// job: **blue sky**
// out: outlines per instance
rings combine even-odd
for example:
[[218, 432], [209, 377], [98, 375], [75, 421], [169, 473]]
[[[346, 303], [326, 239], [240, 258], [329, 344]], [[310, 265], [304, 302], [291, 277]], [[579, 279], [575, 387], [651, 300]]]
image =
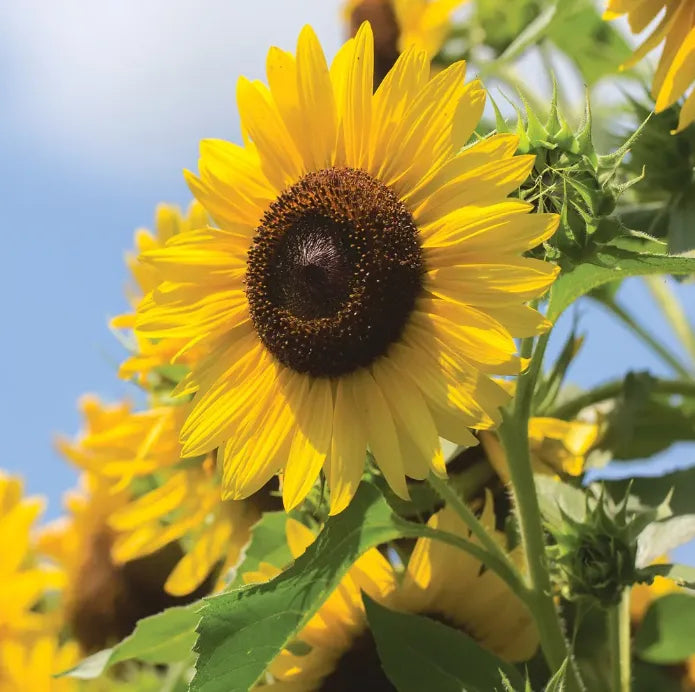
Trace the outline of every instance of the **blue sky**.
[[[100, 2], [30, 0], [0, 5], [0, 149], [4, 161], [0, 174], [5, 255], [0, 287], [4, 299], [4, 326], [0, 349], [5, 388], [0, 419], [6, 447], [2, 467], [24, 474], [29, 491], [49, 497], [48, 517], [59, 513], [61, 494], [74, 483], [76, 475], [54, 452], [52, 440], [58, 431], [71, 435], [81, 426], [75, 403], [83, 392], [94, 392], [108, 400], [137, 394], [114, 374], [123, 352], [106, 327], [107, 319], [127, 307], [122, 293], [127, 277], [122, 259], [137, 226], [150, 226], [155, 205], [162, 200], [186, 205], [190, 198], [181, 174], [183, 167], [196, 168], [198, 140], [208, 136], [239, 140], [234, 91], [238, 74], [262, 79], [266, 49], [274, 43], [290, 50], [303, 23], [313, 23], [329, 55], [335, 51], [341, 36], [337, 3], [324, 0], [256, 0], [252, 3], [209, 0], [195, 2], [104, 0]], [[578, 307], [587, 341], [570, 374], [572, 380], [586, 387], [636, 368], [668, 373], [651, 354], [598, 308], [588, 304]], [[621, 295], [636, 304], [645, 323], [659, 324], [659, 315], [638, 281], [630, 281]], [[695, 451], [688, 445], [670, 452], [663, 463], [689, 465], [695, 462]], [[558, 327], [552, 342], [560, 343], [569, 321], [568, 315]], [[674, 339], [662, 324], [657, 328], [671, 343]], [[692, 304], [693, 290], [684, 289]]]

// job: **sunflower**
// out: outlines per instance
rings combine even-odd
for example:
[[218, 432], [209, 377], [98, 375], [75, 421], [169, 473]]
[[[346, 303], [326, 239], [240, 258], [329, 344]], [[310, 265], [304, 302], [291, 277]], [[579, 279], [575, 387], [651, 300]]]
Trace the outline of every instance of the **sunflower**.
[[[105, 498], [103, 523], [111, 534], [109, 545], [110, 556], [118, 566], [153, 554], [175, 556], [171, 565], [171, 559], [163, 560], [169, 571], [164, 587], [167, 593], [176, 596], [184, 596], [200, 588], [215, 569], [222, 565], [224, 570], [235, 563], [241, 549], [248, 542], [250, 526], [261, 516], [257, 505], [249, 502], [220, 501], [220, 488], [213, 457], [209, 455], [182, 464], [178, 434], [186, 413], [183, 407], [167, 406], [135, 412], [126, 403], [104, 406], [95, 397], [84, 397], [81, 405], [86, 421], [86, 429], [76, 441], [59, 440], [59, 449], [77, 466], [93, 475], [114, 499], [110, 503]], [[185, 552], [181, 555], [166, 547], [178, 540]]]
[[28, 643], [14, 640], [4, 641], [0, 637], [0, 692], [19, 692], [24, 690], [34, 692], [72, 692], [82, 688], [80, 682], [73, 678], [54, 678], [54, 674], [67, 670], [78, 663], [80, 656], [78, 645], [73, 641], [60, 645], [56, 636], [42, 636]]
[[[205, 225], [208, 220], [207, 214], [199, 203], [192, 201], [184, 215], [176, 205], [159, 204], [155, 212], [155, 232], [142, 228], [137, 229], [134, 236], [135, 252], [128, 252], [125, 259], [133, 280], [127, 289], [127, 295], [134, 311], [143, 297], [158, 285], [158, 276], [153, 267], [139, 263], [136, 257], [141, 253], [149, 250], [163, 247], [171, 237]], [[157, 367], [168, 365], [183, 344], [175, 339], [154, 341], [140, 338], [136, 340], [136, 353], [123, 363], [119, 370], [119, 375], [125, 379], [137, 378], [141, 384], [147, 383], [148, 377]], [[111, 322], [111, 327], [133, 329], [135, 316], [133, 312], [115, 317]]]
[[[300, 656], [285, 649], [269, 667], [277, 688], [303, 692], [318, 690], [394, 689], [383, 672], [365, 614], [361, 592], [385, 606], [404, 612], [423, 614], [465, 632], [482, 646], [505, 660], [515, 662], [530, 659], [538, 646], [538, 635], [530, 613], [513, 592], [491, 570], [483, 570], [481, 563], [462, 551], [437, 541], [418, 539], [402, 579], [378, 549], [369, 550], [354, 564], [335, 590], [297, 637], [310, 648], [309, 653]], [[473, 540], [466, 526], [452, 510], [445, 508], [430, 518], [428, 525]], [[314, 539], [313, 532], [290, 518], [287, 525], [288, 540], [293, 557], [298, 557]], [[263, 563], [259, 571], [244, 575], [246, 582], [261, 581], [274, 577], [280, 570]], [[486, 501], [481, 520], [488, 530], [493, 531], [502, 545], [505, 536], [494, 531], [494, 514], [491, 501]], [[521, 566], [522, 553], [518, 547], [509, 556]]]
[[[534, 472], [547, 475], [580, 476], [583, 472], [587, 454], [599, 439], [600, 428], [598, 424], [579, 421], [569, 421], [544, 417], [534, 417], [529, 420], [528, 433], [531, 462]], [[479, 435], [481, 444], [490, 463], [500, 478], [507, 484], [510, 480], [506, 455], [499, 439], [495, 433], [483, 430]]]
[[[39, 498], [23, 498], [23, 482], [17, 477], [8, 476], [0, 470], [0, 578], [0, 642], [9, 637], [24, 637], [43, 632], [47, 626], [46, 617], [35, 608], [47, 591], [61, 586], [63, 581], [60, 572], [39, 562], [32, 538], [32, 527], [43, 507], [43, 501]], [[0, 643], [0, 649], [5, 645]]]
[[140, 258], [155, 267], [164, 281], [139, 304], [135, 329], [150, 339], [180, 338], [205, 352], [175, 393], [195, 393], [192, 410], [182, 428], [183, 457], [202, 455], [218, 447], [225, 498], [247, 498], [282, 470], [284, 505], [289, 510], [302, 502], [323, 468], [330, 490], [331, 514], [339, 513], [350, 501], [361, 478], [367, 448], [396, 494], [408, 498], [405, 476], [423, 480], [430, 471], [446, 475], [438, 436], [468, 447], [478, 442], [467, 428], [486, 429], [498, 424], [507, 393], [490, 379], [491, 374], [515, 375], [521, 366], [513, 337], [538, 334], [549, 322], [523, 303], [542, 294], [557, 276], [557, 266], [520, 256], [556, 231], [557, 215], [531, 213], [531, 204], [506, 197], [527, 178], [535, 157], [515, 155], [518, 137], [498, 134], [465, 147], [481, 114], [486, 97], [479, 82], [464, 83], [465, 63], [456, 63], [429, 80], [429, 60], [424, 50], [406, 49], [376, 92], [372, 94], [373, 38], [366, 24], [341, 48], [329, 68], [314, 32], [307, 26], [300, 33], [296, 57], [273, 47], [267, 61], [269, 87], [240, 78], [237, 91], [242, 128], [248, 139], [243, 147], [214, 139], [201, 144], [200, 177], [187, 173], [189, 186], [220, 228], [207, 227], [171, 238], [165, 248], [144, 253]]
[[[603, 19], [610, 20], [626, 14], [632, 33], [641, 33], [664, 10], [663, 16], [648, 37], [638, 48], [623, 68], [632, 67], [660, 44], [664, 44], [652, 85], [652, 95], [656, 102], [655, 112], [661, 112], [673, 104], [684, 95], [695, 80], [695, 3], [689, 0], [609, 0]], [[695, 120], [695, 91], [691, 90], [682, 107], [676, 132], [681, 131]]]
[[56, 626], [57, 620], [44, 606], [45, 595], [63, 586], [63, 577], [60, 572], [41, 563], [31, 534], [34, 523], [42, 509], [43, 503], [39, 498], [24, 498], [21, 479], [0, 472], [0, 584], [0, 692], [16, 692], [20, 690], [67, 692], [76, 688], [75, 680], [53, 681], [52, 675], [76, 663], [79, 655], [77, 644], [71, 643], [59, 646]]
[[375, 86], [376, 86], [392, 67], [400, 53], [412, 46], [425, 51], [431, 60], [438, 54], [450, 33], [452, 24], [451, 19], [453, 12], [468, 2], [468, 0], [348, 0], [343, 7], [343, 17], [349, 28], [350, 35], [354, 35], [364, 21], [369, 21], [374, 31]]

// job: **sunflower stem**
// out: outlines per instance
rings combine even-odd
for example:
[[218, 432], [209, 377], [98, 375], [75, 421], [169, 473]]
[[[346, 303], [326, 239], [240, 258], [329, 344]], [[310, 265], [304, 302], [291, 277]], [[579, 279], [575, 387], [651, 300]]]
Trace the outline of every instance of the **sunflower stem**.
[[620, 603], [608, 609], [608, 624], [611, 655], [612, 689], [616, 692], [630, 692], [631, 686], [631, 660], [630, 637], [630, 588], [624, 588]]
[[516, 567], [509, 558], [508, 554], [503, 550], [497, 541], [485, 528], [468, 506], [448, 484], [445, 480], [431, 474], [428, 481], [432, 488], [448, 506], [454, 509], [470, 530], [472, 534], [489, 553], [495, 556], [502, 562], [506, 564], [511, 571], [516, 572], [520, 576]]
[[495, 555], [482, 548], [479, 544], [461, 537], [455, 534], [425, 525], [413, 525], [402, 528], [402, 536], [407, 537], [418, 538], [423, 537], [441, 541], [468, 553], [498, 575], [517, 595], [532, 612], [533, 607], [532, 603], [533, 595], [526, 586], [521, 576], [516, 569], [511, 567], [506, 560], [502, 561]]
[[504, 412], [504, 420], [499, 432], [506, 451], [521, 536], [527, 563], [528, 582], [532, 597], [532, 609], [539, 632], [543, 653], [553, 674], [568, 660], [567, 675], [567, 686], [570, 691], [582, 690], [582, 685], [578, 673], [571, 660], [571, 655], [553, 595], [545, 548], [545, 537], [530, 459], [528, 429], [532, 398], [549, 335], [547, 333], [539, 338], [535, 350], [533, 338], [523, 339], [521, 346], [521, 357], [531, 359], [528, 369], [519, 376], [516, 392], [511, 411]]

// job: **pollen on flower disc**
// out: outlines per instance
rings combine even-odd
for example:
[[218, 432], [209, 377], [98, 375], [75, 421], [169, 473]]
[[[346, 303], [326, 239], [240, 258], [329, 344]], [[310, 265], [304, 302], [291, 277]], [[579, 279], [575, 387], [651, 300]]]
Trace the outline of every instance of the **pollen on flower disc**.
[[423, 285], [424, 264], [416, 225], [410, 213], [392, 190], [363, 171], [349, 168], [329, 168], [308, 174], [282, 193], [268, 208], [257, 230], [248, 258], [246, 289], [252, 321], [262, 342], [277, 359], [291, 369], [317, 377], [338, 377], [367, 365], [383, 354], [401, 335]]

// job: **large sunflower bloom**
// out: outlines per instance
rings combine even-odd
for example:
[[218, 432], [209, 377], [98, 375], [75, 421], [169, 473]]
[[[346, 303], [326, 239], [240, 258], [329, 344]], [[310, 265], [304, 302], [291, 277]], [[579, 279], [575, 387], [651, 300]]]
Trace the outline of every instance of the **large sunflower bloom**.
[[127, 497], [105, 507], [105, 523], [113, 534], [110, 553], [117, 565], [150, 555], [179, 540], [185, 551], [171, 568], [163, 588], [174, 596], [186, 595], [198, 588], [214, 570], [222, 565], [223, 571], [235, 563], [240, 551], [248, 540], [250, 527], [260, 516], [260, 510], [250, 502], [220, 501], [220, 487], [213, 459], [210, 455], [192, 462], [181, 463], [181, 449], [178, 437], [185, 414], [183, 407], [169, 406], [135, 412], [126, 404], [104, 406], [94, 397], [84, 397], [82, 407], [86, 420], [86, 430], [74, 441], [60, 440], [60, 450], [76, 465], [101, 479], [114, 497], [121, 497], [125, 489]]
[[267, 61], [269, 87], [241, 78], [237, 90], [245, 147], [221, 141], [203, 142], [199, 177], [187, 174], [191, 189], [220, 227], [188, 232], [171, 239], [165, 249], [145, 253], [142, 258], [160, 271], [164, 282], [139, 305], [136, 329], [150, 338], [183, 338], [206, 353], [179, 387], [179, 392], [195, 392], [194, 406], [182, 429], [183, 456], [197, 456], [218, 447], [226, 498], [245, 498], [263, 486], [273, 474], [283, 470], [283, 499], [287, 510], [301, 503], [323, 468], [330, 488], [333, 515], [351, 500], [362, 475], [366, 449], [370, 450], [390, 486], [400, 497], [408, 497], [405, 476], [423, 480], [430, 471], [445, 475], [438, 435], [465, 446], [477, 443], [468, 428], [488, 429], [499, 422], [499, 407], [508, 397], [489, 374], [517, 375], [520, 365], [513, 337], [534, 335], [548, 326], [543, 317], [523, 303], [545, 292], [558, 272], [556, 266], [520, 255], [550, 236], [558, 225], [556, 215], [530, 214], [531, 204], [506, 197], [526, 179], [535, 157], [515, 155], [517, 137], [498, 134], [464, 149], [483, 110], [484, 93], [478, 82], [464, 83], [465, 63], [456, 63], [429, 80], [429, 61], [425, 51], [406, 49], [376, 92], [372, 94], [373, 42], [367, 23], [339, 51], [329, 69], [315, 34], [306, 26], [299, 38], [296, 57], [273, 47]]
[[[431, 539], [418, 539], [402, 580], [377, 548], [370, 550], [359, 559], [299, 635], [299, 639], [312, 648], [305, 656], [285, 650], [274, 660], [269, 669], [276, 681], [275, 688], [304, 692], [317, 690], [394, 689], [384, 675], [367, 622], [361, 595], [362, 590], [381, 604], [396, 610], [427, 615], [463, 631], [484, 647], [505, 660], [514, 662], [526, 660], [532, 656], [538, 645], [538, 635], [530, 613], [514, 593], [491, 570], [483, 570], [480, 562], [461, 550]], [[427, 525], [473, 540], [468, 529], [452, 510], [445, 508], [431, 518]], [[313, 540], [313, 533], [291, 519], [288, 523], [289, 546], [296, 559]], [[265, 563], [258, 572], [245, 575], [246, 581], [259, 581], [273, 577], [280, 571]], [[488, 530], [494, 531], [494, 514], [491, 502], [486, 502], [481, 519]], [[522, 554], [518, 547], [510, 556], [520, 565]], [[505, 541], [503, 534], [495, 533], [501, 544]]]
[[[652, 95], [656, 102], [655, 110], [660, 113], [682, 97], [695, 80], [695, 3], [691, 0], [609, 0], [604, 18], [610, 20], [626, 14], [632, 33], [640, 33], [665, 9], [664, 15], [659, 23], [623, 67], [628, 68], [633, 66], [663, 42], [663, 49], [652, 85]], [[681, 131], [695, 120], [695, 91], [691, 90], [682, 107], [676, 132]]]
[[[137, 256], [146, 251], [163, 247], [171, 237], [204, 226], [208, 221], [208, 216], [200, 204], [194, 200], [184, 215], [176, 205], [161, 204], [156, 208], [155, 215], [154, 233], [145, 227], [135, 230], [134, 239], [135, 251], [126, 253], [125, 261], [132, 275], [132, 282], [127, 289], [127, 295], [134, 311], [144, 296], [155, 288], [159, 282], [159, 277], [154, 267], [137, 262]], [[183, 345], [180, 340], [172, 339], [154, 341], [141, 338], [136, 342], [136, 352], [120, 366], [119, 375], [125, 379], [136, 377], [143, 383], [147, 382], [148, 375], [159, 366], [168, 365]], [[111, 321], [111, 327], [133, 329], [136, 315], [132, 312], [118, 316]]]

